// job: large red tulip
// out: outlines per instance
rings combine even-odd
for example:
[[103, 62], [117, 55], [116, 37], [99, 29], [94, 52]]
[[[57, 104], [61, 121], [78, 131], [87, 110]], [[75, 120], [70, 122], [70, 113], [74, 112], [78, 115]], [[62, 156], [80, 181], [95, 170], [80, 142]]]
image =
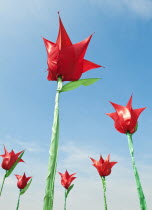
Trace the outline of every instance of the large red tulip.
[[48, 80], [58, 81], [57, 80], [60, 75], [62, 77], [62, 81], [75, 81], [79, 79], [83, 73], [91, 69], [101, 67], [101, 66], [84, 59], [85, 54], [90, 41], [92, 37], [92, 35], [90, 36], [86, 39], [78, 43], [74, 44], [73, 45], [65, 29], [61, 20], [60, 15], [59, 18], [59, 29], [58, 36], [56, 42], [57, 43], [54, 43], [44, 38], [43, 39], [46, 47], [48, 59], [47, 58], [48, 70]]
[[114, 103], [112, 102], [110, 102], [116, 111], [117, 112], [111, 113], [106, 114], [111, 117], [114, 121], [115, 128], [121, 133], [125, 133], [125, 135], [128, 131], [131, 134], [135, 132], [137, 127], [137, 122], [138, 118], [141, 113], [145, 108], [133, 109], [132, 108], [132, 96], [131, 96], [126, 106], [122, 106]]
[[63, 174], [59, 172], [59, 173], [61, 176], [61, 182], [62, 186], [66, 188], [67, 190], [69, 188], [72, 182], [76, 177], [73, 177], [76, 173], [70, 175], [66, 169], [66, 172]]
[[26, 177], [25, 173], [24, 172], [23, 176], [19, 175], [15, 175], [18, 180], [17, 185], [19, 189], [23, 189], [27, 186], [28, 182], [32, 177]]
[[[8, 170], [13, 166], [19, 157], [19, 156], [23, 151], [16, 153], [15, 154], [13, 150], [9, 153], [6, 149], [4, 145], [4, 149], [5, 153], [4, 155], [0, 155], [3, 159], [1, 166], [3, 169]], [[24, 162], [22, 159], [18, 162]]]
[[90, 157], [91, 161], [92, 159], [93, 165], [97, 170], [100, 176], [103, 177], [107, 176], [111, 174], [111, 171], [112, 167], [118, 162], [110, 162], [110, 155], [108, 155], [107, 159], [104, 160], [100, 154], [100, 158], [99, 161], [96, 160]]

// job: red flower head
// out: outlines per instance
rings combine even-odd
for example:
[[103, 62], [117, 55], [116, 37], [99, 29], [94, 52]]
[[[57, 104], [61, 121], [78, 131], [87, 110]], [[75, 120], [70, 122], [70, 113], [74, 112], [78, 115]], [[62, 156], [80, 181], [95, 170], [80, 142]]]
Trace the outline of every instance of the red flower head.
[[[3, 159], [1, 166], [3, 169], [8, 170], [14, 165], [17, 160], [19, 156], [23, 151], [20, 152], [15, 154], [13, 150], [9, 153], [6, 149], [4, 145], [4, 149], [5, 153], [4, 155], [0, 155]], [[22, 159], [18, 162], [24, 162]]]
[[76, 173], [70, 175], [67, 170], [66, 170], [65, 174], [63, 174], [59, 172], [59, 173], [61, 176], [61, 182], [62, 186], [66, 188], [67, 190], [69, 188], [72, 182], [76, 177], [73, 177]]
[[115, 127], [120, 133], [124, 133], [126, 134], [128, 132], [132, 134], [133, 133], [136, 131], [137, 123], [138, 118], [141, 113], [145, 108], [133, 109], [132, 108], [132, 96], [131, 96], [126, 106], [123, 106], [110, 102], [116, 111], [117, 112], [111, 113], [106, 114], [111, 117], [115, 122]]
[[93, 164], [93, 165], [97, 170], [99, 174], [99, 175], [104, 177], [110, 175], [111, 173], [111, 168], [118, 162], [110, 162], [110, 155], [108, 155], [107, 159], [104, 160], [100, 154], [100, 158], [99, 161], [96, 160], [92, 158], [89, 158], [92, 160]]
[[17, 185], [19, 189], [24, 189], [28, 183], [29, 179], [33, 178], [31, 177], [26, 177], [25, 173], [24, 172], [23, 176], [17, 175], [15, 175], [18, 180]]
[[48, 80], [57, 81], [58, 77], [58, 76], [62, 76], [62, 80], [65, 81], [75, 81], [79, 79], [83, 73], [91, 69], [101, 67], [101, 66], [84, 59], [85, 54], [90, 41], [92, 37], [92, 35], [90, 36], [86, 39], [78, 43], [74, 44], [73, 45], [65, 29], [61, 20], [60, 15], [59, 17], [59, 29], [58, 36], [56, 42], [57, 43], [54, 43], [44, 38], [43, 39], [46, 47], [48, 58], [47, 62], [48, 66]]

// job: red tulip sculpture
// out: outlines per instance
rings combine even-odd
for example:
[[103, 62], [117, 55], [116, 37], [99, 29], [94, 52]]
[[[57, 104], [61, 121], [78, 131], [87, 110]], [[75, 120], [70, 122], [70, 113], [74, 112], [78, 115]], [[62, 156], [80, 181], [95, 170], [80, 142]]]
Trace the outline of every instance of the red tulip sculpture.
[[26, 177], [26, 176], [25, 172], [22, 176], [20, 175], [15, 175], [18, 181], [17, 182], [17, 186], [19, 189], [20, 190], [16, 209], [17, 210], [19, 209], [20, 201], [20, 196], [24, 194], [26, 192], [30, 185], [32, 181], [32, 178], [31, 180], [32, 177]]
[[134, 174], [136, 182], [139, 200], [140, 202], [140, 206], [141, 210], [147, 210], [147, 207], [145, 197], [143, 192], [142, 187], [137, 169], [135, 162], [134, 155], [134, 150], [132, 136], [137, 130], [138, 124], [138, 119], [141, 113], [145, 108], [141, 108], [135, 109], [132, 108], [132, 96], [131, 96], [126, 106], [123, 106], [110, 102], [116, 111], [117, 112], [111, 113], [106, 114], [111, 117], [114, 121], [114, 125], [116, 129], [116, 130], [127, 135], [128, 139], [128, 143], [133, 166]]
[[[49, 152], [50, 156], [49, 155], [48, 172], [46, 182], [46, 186], [45, 193], [43, 210], [53, 210], [54, 189], [54, 185], [56, 173], [57, 162], [57, 158], [59, 139], [59, 96], [61, 92], [65, 92], [76, 88], [82, 85], [86, 86], [90, 85], [99, 80], [99, 78], [81, 79], [80, 78], [82, 74], [91, 69], [101, 67], [101, 66], [84, 59], [85, 54], [92, 36], [92, 35], [86, 39], [78, 43], [74, 44], [73, 45], [65, 29], [59, 15], [59, 30], [57, 39], [55, 43], [43, 38], [47, 53], [48, 75], [47, 79], [50, 81], [57, 81], [57, 89], [55, 101], [54, 118], [53, 122], [52, 131], [51, 143]], [[63, 86], [62, 81], [71, 81]]]
[[0, 155], [1, 158], [2, 156], [3, 160], [1, 166], [6, 172], [5, 173], [2, 183], [0, 191], [0, 196], [1, 196], [5, 180], [9, 175], [10, 177], [10, 175], [15, 168], [19, 162], [25, 162], [21, 159], [24, 153], [24, 151], [22, 151], [17, 153], [16, 154], [13, 150], [9, 153], [6, 149], [4, 145], [4, 150], [5, 154], [4, 155]]
[[104, 160], [100, 154], [100, 158], [99, 161], [96, 160], [90, 157], [91, 161], [92, 159], [93, 165], [97, 170], [102, 180], [103, 189], [104, 193], [104, 206], [105, 210], [107, 210], [106, 192], [106, 179], [105, 177], [110, 175], [111, 173], [111, 171], [112, 167], [118, 162], [110, 162], [110, 155], [108, 155], [108, 157]]
[[59, 173], [61, 176], [61, 184], [65, 189], [65, 199], [64, 206], [64, 210], [66, 210], [66, 200], [69, 194], [69, 193], [74, 186], [74, 183], [72, 186], [71, 183], [72, 183], [75, 178], [76, 180], [76, 177], [74, 177], [76, 173], [70, 175], [66, 169], [66, 172], [63, 174], [59, 172]]

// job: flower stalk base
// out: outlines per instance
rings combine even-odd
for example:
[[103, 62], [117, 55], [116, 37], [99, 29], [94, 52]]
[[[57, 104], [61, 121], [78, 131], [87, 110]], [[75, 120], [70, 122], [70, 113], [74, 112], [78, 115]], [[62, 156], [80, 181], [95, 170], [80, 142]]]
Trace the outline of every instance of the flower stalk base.
[[0, 197], [2, 194], [2, 192], [4, 184], [6, 177], [5, 175], [7, 174], [5, 174], [3, 178], [3, 179], [0, 191]]
[[64, 210], [66, 210], [66, 204], [67, 194], [67, 190], [65, 188], [65, 195], [64, 206]]
[[106, 181], [105, 177], [101, 176], [103, 188], [104, 196], [104, 206], [105, 210], [109, 209], [107, 207], [106, 194]]
[[19, 195], [17, 205], [16, 210], [19, 210], [20, 198], [21, 194], [19, 192]]
[[134, 150], [133, 145], [132, 134], [128, 133], [127, 132], [128, 142], [129, 148], [132, 161], [133, 171], [134, 169], [134, 174], [136, 182], [138, 194], [139, 199], [140, 203], [140, 209], [143, 210], [148, 210], [144, 194], [142, 188], [142, 187], [139, 176], [136, 166], [134, 156]]

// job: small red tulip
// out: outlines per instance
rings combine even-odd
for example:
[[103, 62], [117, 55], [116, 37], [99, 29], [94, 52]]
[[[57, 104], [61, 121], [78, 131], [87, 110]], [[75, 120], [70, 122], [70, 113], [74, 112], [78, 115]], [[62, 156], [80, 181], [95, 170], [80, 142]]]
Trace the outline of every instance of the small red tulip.
[[17, 175], [15, 175], [18, 180], [17, 185], [19, 189], [24, 189], [28, 183], [28, 181], [33, 177], [26, 177], [25, 173], [24, 172], [23, 176]]
[[100, 158], [99, 161], [96, 160], [92, 158], [89, 158], [92, 160], [93, 164], [93, 165], [97, 170], [100, 176], [104, 177], [110, 175], [111, 173], [111, 168], [118, 162], [110, 162], [110, 155], [108, 155], [107, 159], [104, 160], [100, 154]]
[[136, 131], [137, 123], [138, 118], [141, 113], [145, 108], [133, 109], [132, 108], [132, 96], [131, 96], [126, 106], [123, 106], [110, 102], [116, 111], [117, 112], [111, 113], [106, 114], [111, 117], [114, 121], [115, 123], [115, 127], [120, 133], [124, 133], [126, 134], [128, 132], [132, 134], [133, 133]]
[[44, 38], [43, 39], [46, 47], [48, 58], [47, 62], [48, 66], [48, 80], [57, 81], [58, 77], [61, 76], [63, 81], [75, 81], [79, 79], [83, 73], [94, 68], [96, 68], [101, 67], [101, 66], [84, 59], [85, 54], [90, 41], [92, 37], [92, 35], [90, 36], [86, 39], [76, 44], [72, 44], [72, 43], [65, 29], [61, 20], [60, 15], [59, 18], [59, 29], [58, 36], [56, 42], [57, 43], [54, 43]]
[[76, 173], [70, 175], [67, 170], [66, 170], [65, 174], [63, 174], [59, 172], [58, 172], [61, 176], [61, 182], [62, 186], [66, 188], [67, 190], [69, 188], [72, 182], [76, 177], [73, 177]]
[[[1, 166], [3, 169], [8, 170], [14, 165], [17, 160], [19, 156], [23, 151], [20, 152], [15, 154], [13, 150], [9, 153], [6, 149], [4, 145], [4, 149], [5, 153], [4, 155], [0, 155], [1, 158], [2, 156], [3, 160]], [[22, 159], [18, 162], [24, 162]]]

